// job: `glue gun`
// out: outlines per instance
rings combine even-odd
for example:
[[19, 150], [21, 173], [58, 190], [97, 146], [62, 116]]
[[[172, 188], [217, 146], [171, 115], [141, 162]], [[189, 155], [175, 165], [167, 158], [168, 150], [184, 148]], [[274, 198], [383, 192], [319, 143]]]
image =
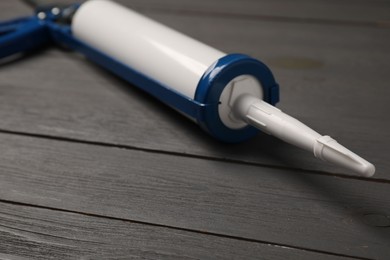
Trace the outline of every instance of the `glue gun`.
[[321, 135], [296, 119], [286, 114], [274, 106], [279, 100], [279, 88], [270, 69], [261, 61], [242, 54], [226, 54], [111, 1], [105, 0], [89, 0], [84, 3], [67, 6], [53, 6], [39, 7], [33, 16], [0, 23], [0, 59], [18, 53], [27, 52], [49, 44], [57, 44], [79, 52], [94, 62], [155, 97], [195, 122], [210, 135], [224, 142], [241, 142], [251, 138], [261, 131], [313, 153], [315, 157], [353, 171], [362, 176], [368, 177], [374, 174], [375, 168], [372, 164], [349, 150], [330, 137]]

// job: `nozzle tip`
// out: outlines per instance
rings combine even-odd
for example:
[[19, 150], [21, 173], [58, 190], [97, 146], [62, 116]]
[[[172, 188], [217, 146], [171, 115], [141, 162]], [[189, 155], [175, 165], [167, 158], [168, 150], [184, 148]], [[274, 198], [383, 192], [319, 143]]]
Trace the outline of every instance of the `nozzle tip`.
[[346, 148], [340, 144], [332, 138], [328, 136], [322, 136], [316, 140], [314, 147], [314, 152], [315, 156], [325, 161], [327, 161], [351, 170], [364, 177], [371, 177], [375, 172], [375, 166]]
[[376, 170], [374, 165], [368, 162], [363, 165], [362, 165], [360, 174], [365, 177], [370, 177], [374, 175], [375, 171]]

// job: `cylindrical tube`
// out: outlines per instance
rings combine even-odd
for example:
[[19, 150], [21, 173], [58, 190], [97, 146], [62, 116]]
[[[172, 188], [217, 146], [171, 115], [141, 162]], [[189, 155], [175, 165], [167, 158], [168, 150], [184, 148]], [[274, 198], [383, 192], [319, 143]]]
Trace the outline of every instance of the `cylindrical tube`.
[[[238, 96], [244, 94], [250, 94], [273, 104], [277, 103], [279, 97], [278, 86], [266, 64], [242, 54], [226, 54], [152, 20], [113, 2], [105, 0], [89, 0], [81, 5], [74, 15], [71, 28], [73, 36], [85, 46], [84, 50], [90, 47], [98, 51], [95, 55], [110, 57], [133, 71], [137, 72], [144, 77], [142, 84], [151, 83], [147, 91], [174, 108], [178, 107], [170, 99], [161, 97], [161, 91], [154, 91], [156, 87], [177, 93], [186, 98], [194, 101], [199, 109], [189, 116], [213, 136], [223, 141], [230, 142], [239, 142], [254, 136], [258, 130], [241, 120], [237, 120], [232, 111], [232, 105]], [[122, 75], [126, 69], [121, 68], [121, 73], [100, 59], [100, 65], [105, 66], [115, 73], [123, 76], [133, 83], [141, 82]], [[181, 111], [188, 116], [189, 114]]]
[[93, 0], [82, 4], [72, 20], [72, 29], [74, 36], [116, 59], [143, 73], [165, 85], [170, 87], [189, 97], [194, 98], [196, 88], [199, 80], [207, 69], [217, 60], [226, 54], [159, 23], [111, 1], [101, 0]]

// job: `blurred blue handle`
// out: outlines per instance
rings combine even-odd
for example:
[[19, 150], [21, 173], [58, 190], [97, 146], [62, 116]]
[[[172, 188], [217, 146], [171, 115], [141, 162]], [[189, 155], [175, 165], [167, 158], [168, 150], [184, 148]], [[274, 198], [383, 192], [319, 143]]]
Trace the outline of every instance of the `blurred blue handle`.
[[35, 16], [31, 16], [33, 17], [20, 18], [0, 23], [0, 59], [17, 53], [24, 52], [34, 49], [38, 48], [45, 45], [50, 42], [50, 38], [47, 27], [43, 24], [45, 23]]

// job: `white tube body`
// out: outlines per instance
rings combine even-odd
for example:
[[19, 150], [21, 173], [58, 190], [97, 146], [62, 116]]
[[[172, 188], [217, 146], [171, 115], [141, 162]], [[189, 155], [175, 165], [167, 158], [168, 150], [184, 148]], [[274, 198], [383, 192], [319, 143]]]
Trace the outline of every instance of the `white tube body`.
[[[194, 98], [199, 81], [208, 68], [219, 59], [225, 56], [226, 54], [204, 44], [117, 4], [106, 0], [89, 0], [80, 7], [73, 18], [72, 25], [72, 32], [76, 38], [159, 83], [190, 98]], [[368, 177], [374, 175], [375, 169], [373, 165], [344, 147], [328, 136], [323, 136], [276, 108], [262, 101], [263, 93], [261, 83], [249, 75], [239, 75], [227, 84], [221, 95], [218, 110], [219, 116], [224, 125], [231, 129], [242, 129], [249, 124], [292, 144], [312, 152], [320, 159], [348, 168]]]
[[204, 72], [217, 60], [226, 54], [185, 35], [113, 2], [105, 0], [89, 0], [80, 6], [72, 21], [72, 31], [75, 37], [83, 42], [108, 55], [162, 84], [190, 98], [194, 98], [197, 85]]

